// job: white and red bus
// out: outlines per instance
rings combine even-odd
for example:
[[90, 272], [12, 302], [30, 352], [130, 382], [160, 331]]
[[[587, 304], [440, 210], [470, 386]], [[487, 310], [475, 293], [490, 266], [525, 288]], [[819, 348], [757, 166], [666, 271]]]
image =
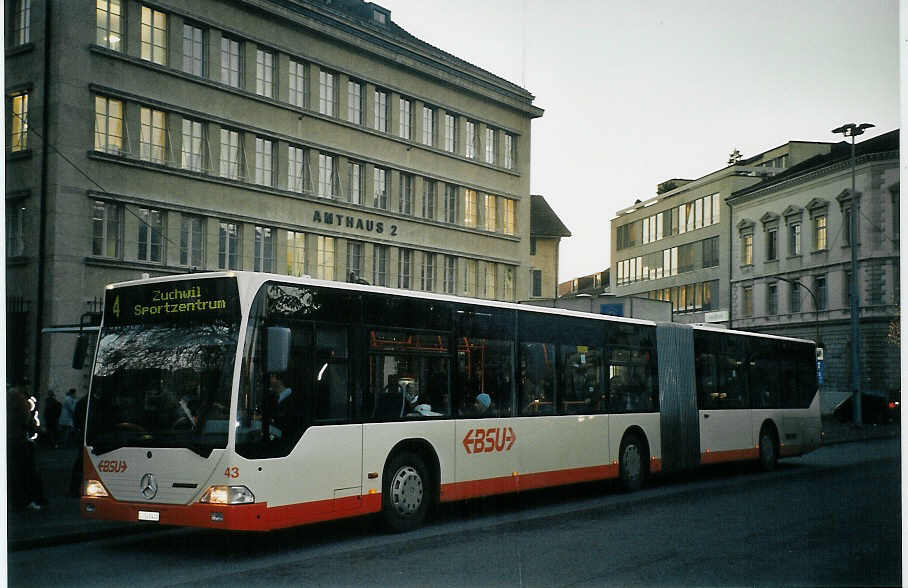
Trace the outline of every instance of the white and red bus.
[[771, 470], [779, 457], [799, 455], [817, 448], [821, 435], [813, 342], [730, 331], [602, 316], [555, 309], [257, 273], [224, 272], [142, 280], [108, 285], [90, 389], [85, 440], [82, 515], [88, 518], [261, 531], [378, 512], [391, 529], [401, 531], [420, 526], [433, 503], [616, 477], [627, 490], [639, 489], [649, 475], [729, 460], [756, 460]]

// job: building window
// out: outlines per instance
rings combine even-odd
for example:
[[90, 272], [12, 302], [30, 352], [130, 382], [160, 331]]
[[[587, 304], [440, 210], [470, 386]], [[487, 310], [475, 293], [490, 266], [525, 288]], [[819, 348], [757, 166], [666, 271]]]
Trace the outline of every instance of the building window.
[[424, 253], [423, 257], [421, 277], [421, 290], [429, 292], [434, 291], [435, 276], [436, 254], [432, 253]]
[[503, 145], [504, 167], [507, 169], [514, 169], [514, 136], [508, 133], [503, 133]]
[[334, 198], [336, 194], [334, 187], [334, 174], [335, 164], [334, 157], [323, 153], [319, 153], [318, 158], [319, 166], [318, 189], [318, 195], [325, 198]]
[[794, 223], [789, 226], [789, 256], [801, 256], [801, 223]]
[[891, 192], [891, 201], [892, 207], [891, 211], [892, 233], [892, 239], [896, 244], [896, 249], [900, 238], [900, 200], [899, 202], [900, 191], [896, 189]]
[[160, 263], [162, 259], [163, 214], [158, 210], [143, 208], [139, 208], [137, 216], [139, 221], [137, 235], [137, 250], [136, 259], [142, 261], [156, 263]]
[[377, 286], [388, 286], [388, 246], [380, 245], [373, 246], [373, 284]]
[[777, 284], [773, 283], [767, 285], [767, 315], [774, 315], [778, 314], [778, 299]]
[[189, 24], [184, 24], [183, 31], [183, 71], [187, 73], [201, 77], [205, 76], [204, 30]]
[[530, 254], [531, 256], [535, 256], [537, 251], [537, 240], [535, 237], [531, 237], [530, 240]]
[[6, 258], [21, 256], [25, 254], [25, 235], [26, 227], [25, 223], [27, 208], [18, 204], [7, 204], [6, 209]]
[[753, 286], [747, 286], [743, 288], [743, 298], [742, 315], [745, 317], [753, 317]]
[[478, 272], [478, 264], [476, 260], [468, 259], [464, 265], [464, 293], [469, 296], [472, 296], [476, 294], [476, 288]]
[[748, 234], [741, 237], [742, 243], [742, 257], [741, 259], [742, 265], [753, 265], [753, 234]]
[[436, 181], [425, 178], [423, 182], [423, 200], [422, 207], [423, 217], [434, 221], [436, 214]]
[[273, 183], [273, 144], [271, 140], [265, 139], [260, 137], [256, 137], [256, 178], [255, 182], [260, 185], [271, 187]]
[[385, 210], [389, 207], [388, 206], [387, 171], [382, 168], [375, 167], [373, 175], [373, 200], [372, 207]]
[[220, 167], [219, 165], [220, 176], [228, 179], [237, 180], [241, 179], [241, 162], [240, 137], [239, 132], [232, 130], [222, 128], [220, 131]]
[[300, 147], [291, 146], [288, 147], [288, 165], [287, 170], [288, 174], [287, 183], [287, 189], [294, 192], [300, 193], [304, 192], [306, 172], [306, 153], [304, 149]]
[[231, 269], [236, 270], [240, 269], [239, 264], [240, 238], [239, 227], [236, 223], [220, 222], [219, 226], [218, 269]]
[[[852, 208], [850, 205], [843, 209], [843, 226], [842, 230], [843, 238], [843, 246], [851, 246]], [[855, 243], [860, 244], [860, 233], [859, 229], [860, 225], [860, 212], [859, 210], [855, 228], [857, 237]]]
[[472, 121], [467, 121], [466, 124], [465, 156], [472, 159], [476, 157], [477, 153], [477, 145], [476, 145], [478, 138], [476, 132], [476, 124]]
[[335, 280], [335, 240], [333, 237], [321, 236], [316, 236], [316, 277], [320, 279], [331, 280]]
[[357, 280], [362, 278], [363, 252], [363, 243], [356, 241], [348, 241], [347, 248], [347, 275], [349, 281]]
[[485, 163], [494, 164], [496, 163], [495, 148], [495, 130], [487, 127], [485, 130]]
[[287, 231], [287, 257], [286, 274], [299, 277], [305, 275], [305, 233], [292, 231]]
[[349, 122], [361, 126], [363, 122], [362, 117], [363, 110], [362, 99], [362, 86], [358, 81], [348, 80], [348, 113], [347, 118]]
[[[678, 273], [693, 271], [695, 264], [695, 259], [696, 243], [691, 243], [677, 246], [677, 269]], [[648, 266], [645, 262], [645, 258], [639, 257], [640, 261], [640, 268], [637, 274], [638, 279], [644, 280], [649, 278]], [[644, 269], [644, 264], [648, 267]]]
[[182, 123], [181, 168], [196, 172], [201, 172], [203, 168], [203, 147], [204, 143], [203, 132], [204, 127], [201, 122], [183, 118]]
[[826, 276], [824, 275], [814, 276], [814, 292], [816, 299], [817, 310], [826, 310], [827, 306], [827, 289]]
[[814, 218], [814, 241], [815, 251], [822, 251], [827, 249], [827, 219], [826, 215], [819, 215]]
[[256, 55], [256, 94], [270, 98], [274, 98], [273, 87], [274, 61], [274, 56], [271, 52], [258, 48]]
[[166, 65], [167, 42], [167, 14], [143, 5], [141, 12], [141, 59], [162, 65]]
[[776, 260], [778, 256], [777, 229], [769, 229], [766, 233], [766, 257], [767, 261]]
[[478, 211], [477, 192], [473, 190], [465, 190], [464, 205], [464, 225], [467, 227], [477, 227], [478, 223]]
[[122, 12], [120, 0], [96, 0], [96, 41], [98, 45], [116, 51], [121, 51], [122, 35]]
[[423, 126], [422, 131], [422, 143], [429, 146], [434, 146], [435, 132], [434, 126], [435, 124], [435, 111], [431, 108], [423, 105], [422, 114], [422, 122]]
[[398, 287], [404, 289], [409, 289], [413, 286], [411, 280], [412, 274], [412, 250], [402, 248], [398, 250]]
[[456, 257], [452, 256], [445, 256], [444, 281], [444, 292], [448, 294], [456, 294]]
[[505, 235], [512, 235], [516, 234], [516, 204], [514, 200], [504, 198], [501, 200], [502, 204], [502, 229]]
[[702, 241], [703, 247], [702, 255], [704, 268], [719, 266], [719, 237], [717, 236]]
[[483, 198], [484, 202], [483, 211], [483, 217], [485, 230], [492, 232], [496, 230], [497, 226], [496, 202], [497, 200], [495, 196], [490, 194], [484, 194]]
[[29, 93], [20, 93], [11, 96], [10, 112], [11, 116], [9, 124], [10, 132], [9, 148], [11, 152], [23, 151], [28, 149], [28, 128], [29, 124], [28, 115], [28, 111]]
[[96, 200], [93, 204], [92, 225], [92, 255], [119, 259], [121, 242], [120, 234], [121, 216], [121, 206]]
[[485, 280], [485, 298], [493, 300], [496, 298], [497, 291], [496, 284], [496, 266], [492, 263], [486, 263]]
[[411, 110], [412, 104], [410, 100], [404, 98], [400, 98], [399, 111], [400, 118], [399, 123], [399, 137], [406, 139], [411, 139]]
[[180, 265], [198, 268], [203, 268], [204, 240], [203, 219], [197, 216], [181, 215], [181, 222], [180, 249]]
[[273, 229], [268, 227], [255, 226], [254, 243], [254, 271], [270, 273], [274, 271], [274, 252]]
[[351, 203], [362, 205], [363, 201], [363, 193], [362, 170], [361, 164], [354, 162], [350, 162], [349, 175], [349, 190], [348, 198]]
[[229, 86], [237, 88], [241, 87], [242, 73], [242, 65], [240, 42], [236, 40], [225, 37], [221, 37], [221, 82]]
[[123, 121], [123, 109], [121, 101], [98, 96], [95, 100], [95, 150], [109, 153], [118, 154], [122, 153]]
[[13, 15], [13, 46], [23, 45], [30, 41], [30, 18], [31, 0], [16, 0]]
[[149, 108], [141, 107], [140, 110], [141, 132], [140, 141], [140, 159], [156, 163], [163, 164], [165, 160], [166, 119], [164, 111], [154, 110]]
[[799, 283], [798, 279], [793, 277], [794, 278], [790, 278], [789, 289], [789, 309], [790, 313], [796, 313], [801, 312], [801, 296]]
[[531, 270], [532, 288], [532, 297], [542, 297], [542, 270], [536, 269]]
[[455, 127], [455, 117], [451, 114], [445, 113], [445, 127], [444, 148], [446, 152], [454, 153], [456, 149], [456, 143], [455, 138], [456, 134]]
[[387, 114], [388, 102], [387, 104], [388, 95], [386, 92], [376, 89], [374, 95], [374, 129], [381, 132], [386, 133], [387, 131], [387, 122], [388, 118]]
[[306, 64], [291, 59], [289, 63], [288, 84], [288, 100], [290, 104], [301, 108], [305, 108], [308, 102], [308, 87], [306, 81]]
[[413, 177], [408, 174], [400, 173], [399, 213], [406, 215], [412, 215], [413, 203]]
[[445, 221], [449, 223], [456, 223], [457, 219], [456, 196], [456, 186], [449, 184], [445, 184]]
[[336, 99], [335, 88], [336, 74], [324, 71], [320, 71], [319, 76], [319, 113], [331, 117], [335, 116], [336, 110]]

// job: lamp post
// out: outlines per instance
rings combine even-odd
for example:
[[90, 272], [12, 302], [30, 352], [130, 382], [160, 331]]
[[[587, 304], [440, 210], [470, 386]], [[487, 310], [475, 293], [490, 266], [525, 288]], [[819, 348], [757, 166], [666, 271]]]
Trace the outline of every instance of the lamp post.
[[848, 123], [830, 131], [851, 138], [851, 202], [849, 230], [849, 243], [851, 251], [851, 274], [850, 295], [851, 333], [852, 341], [851, 350], [852, 382], [854, 413], [854, 423], [857, 427], [862, 425], [862, 403], [860, 361], [860, 345], [858, 285], [856, 238], [857, 232], [857, 221], [856, 180], [855, 137], [863, 134], [865, 130], [876, 126], [869, 123]]
[[779, 276], [774, 276], [774, 278], [802, 288], [808, 292], [812, 299], [815, 312], [816, 338], [816, 345], [821, 348], [819, 335], [820, 331], [819, 312], [818, 301], [816, 296], [812, 289], [803, 284], [799, 281], [793, 280]]

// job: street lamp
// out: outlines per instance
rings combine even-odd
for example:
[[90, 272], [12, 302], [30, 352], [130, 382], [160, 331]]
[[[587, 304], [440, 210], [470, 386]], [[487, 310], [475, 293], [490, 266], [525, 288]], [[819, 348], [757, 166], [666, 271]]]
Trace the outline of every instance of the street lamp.
[[850, 293], [851, 303], [850, 307], [852, 339], [851, 352], [853, 402], [854, 406], [854, 423], [857, 427], [862, 425], [862, 401], [860, 363], [860, 346], [858, 285], [856, 238], [857, 232], [857, 209], [855, 180], [855, 137], [863, 134], [865, 130], [876, 126], [869, 123], [848, 123], [830, 131], [851, 138], [851, 208], [849, 228], [849, 237], [851, 253], [851, 276]]
[[818, 300], [813, 290], [808, 287], [799, 281], [781, 277], [782, 276], [774, 276], [774, 278], [805, 289], [810, 295], [812, 299], [815, 312], [816, 336], [816, 346], [821, 347], [819, 335], [820, 331], [819, 313]]

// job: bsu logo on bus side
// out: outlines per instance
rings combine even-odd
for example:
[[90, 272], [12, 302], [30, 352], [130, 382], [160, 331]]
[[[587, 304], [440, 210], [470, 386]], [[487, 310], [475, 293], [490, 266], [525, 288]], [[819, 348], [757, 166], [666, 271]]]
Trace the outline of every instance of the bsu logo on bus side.
[[467, 454], [475, 454], [479, 453], [509, 451], [516, 441], [516, 437], [512, 428], [509, 427], [505, 428], [472, 429], [468, 430], [462, 442]]

